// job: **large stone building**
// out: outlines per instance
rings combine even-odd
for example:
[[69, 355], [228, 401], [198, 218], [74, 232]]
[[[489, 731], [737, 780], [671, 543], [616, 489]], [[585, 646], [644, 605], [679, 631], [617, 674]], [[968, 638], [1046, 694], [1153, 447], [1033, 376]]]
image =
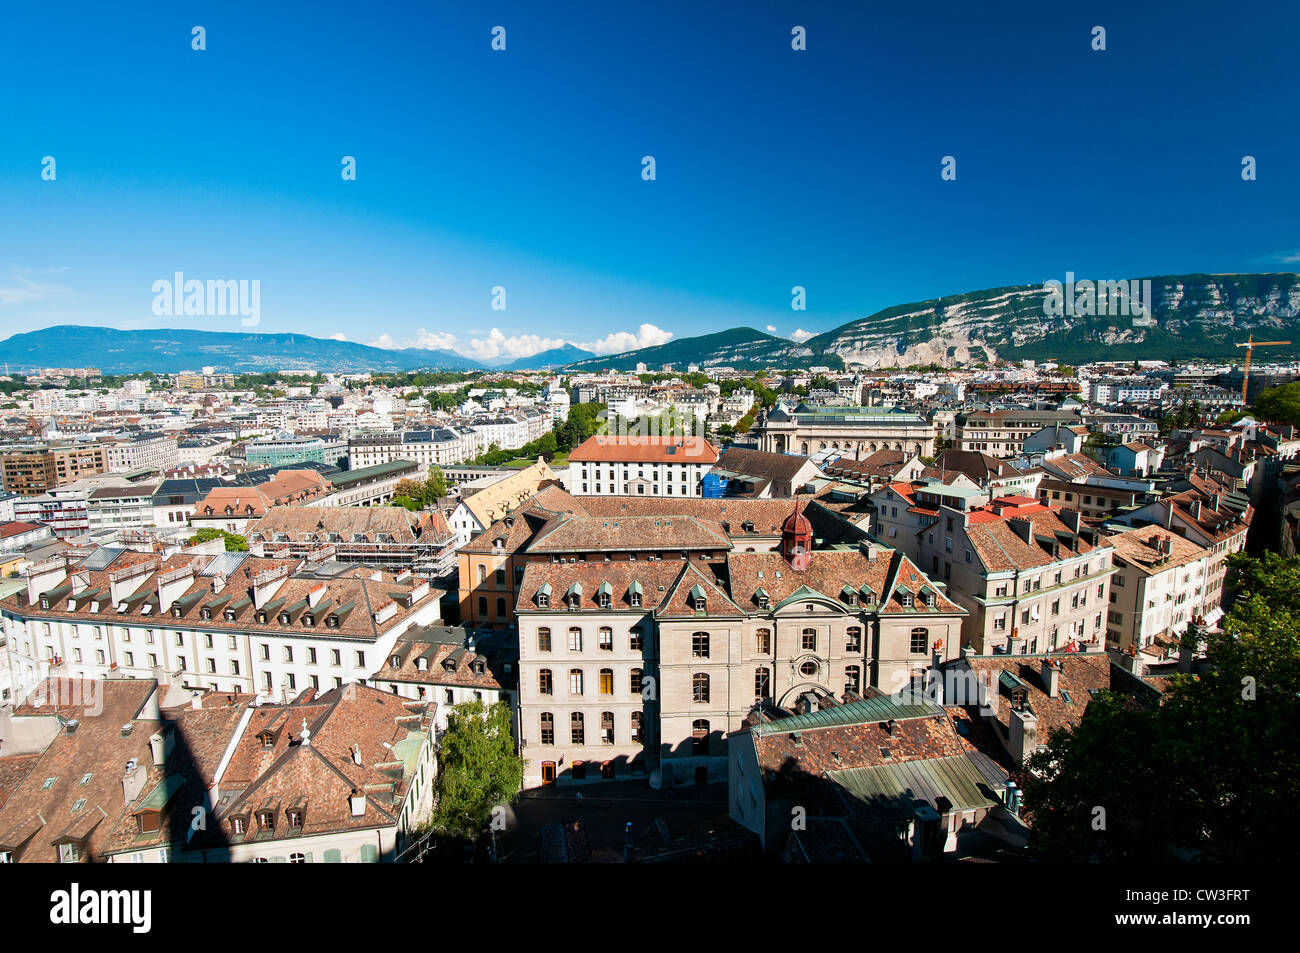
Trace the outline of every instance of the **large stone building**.
[[818, 698], [860, 693], [867, 685], [900, 688], [936, 654], [946, 659], [958, 650], [963, 611], [899, 552], [869, 543], [817, 548], [811, 521], [789, 501], [777, 551], [741, 552], [718, 522], [690, 516], [557, 516], [528, 548], [517, 604], [520, 653], [520, 741], [527, 786], [651, 773], [665, 786], [724, 778], [728, 739], [758, 702], [780, 706], [815, 705]]
[[917, 414], [894, 408], [870, 407], [823, 407], [801, 403], [791, 411], [779, 404], [758, 423], [755, 428], [760, 450], [775, 453], [788, 453], [810, 456], [826, 450], [841, 450], [863, 459], [881, 449], [896, 450], [929, 457], [935, 454], [935, 433], [933, 425]]

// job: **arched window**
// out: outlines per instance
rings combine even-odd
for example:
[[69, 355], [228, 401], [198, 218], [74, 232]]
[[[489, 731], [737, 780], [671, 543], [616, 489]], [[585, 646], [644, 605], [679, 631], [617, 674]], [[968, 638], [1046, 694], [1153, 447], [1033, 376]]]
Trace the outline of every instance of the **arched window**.
[[771, 670], [766, 667], [760, 667], [755, 670], [755, 699], [767, 699], [771, 697]]
[[709, 675], [705, 673], [695, 673], [692, 678], [693, 692], [693, 701], [696, 703], [708, 703], [710, 699], [709, 679]]
[[605, 695], [612, 695], [614, 692], [614, 677], [613, 670], [609, 668], [602, 668], [599, 673], [600, 694]]
[[481, 564], [477, 568], [478, 583], [484, 583], [486, 580], [486, 566]]
[[479, 616], [485, 619], [488, 614], [488, 603], [486, 597], [480, 596], [478, 600]]
[[633, 668], [630, 672], [630, 690], [632, 694], [637, 695], [641, 694], [643, 670], [640, 668]]
[[698, 658], [709, 658], [709, 633], [705, 632], [695, 632], [692, 636], [692, 656]]
[[806, 628], [802, 630], [801, 639], [801, 648], [806, 651], [815, 651], [817, 642], [816, 630], [812, 628]]
[[568, 647], [570, 652], [582, 652], [582, 636], [581, 629], [577, 627], [571, 627], [568, 633]]
[[632, 736], [633, 743], [644, 743], [643, 726], [643, 712], [634, 710], [631, 714]]
[[497, 615], [499, 619], [504, 619], [507, 613], [506, 606], [506, 602], [504, 598], [498, 598], [496, 601]]
[[548, 652], [552, 651], [551, 634], [551, 630], [547, 627], [542, 627], [537, 630], [537, 647], [539, 652]]
[[584, 717], [582, 712], [573, 712], [571, 716], [571, 743], [575, 745], [581, 745], [585, 743], [585, 738]]
[[581, 669], [571, 669], [569, 673], [569, 688], [570, 694], [579, 696], [583, 694], [583, 673]]
[[911, 630], [910, 643], [910, 651], [913, 653], [924, 653], [927, 651], [929, 642], [928, 629], [923, 627], [916, 627]]
[[600, 627], [598, 634], [598, 648], [605, 651], [613, 651], [613, 646], [612, 628], [607, 627]]
[[693, 720], [692, 731], [692, 754], [707, 755], [709, 751], [709, 742], [710, 726], [708, 721], [703, 719]]
[[551, 669], [540, 669], [538, 676], [539, 681], [538, 686], [539, 694], [544, 695], [551, 695], [553, 690], [552, 673]]
[[553, 745], [555, 741], [554, 730], [554, 715], [550, 712], [542, 712], [540, 715], [540, 726], [541, 738], [540, 743], [543, 745]]
[[760, 628], [755, 632], [756, 646], [756, 651], [760, 654], [770, 654], [771, 650], [771, 634], [769, 629], [765, 628]]
[[614, 712], [606, 711], [601, 713], [601, 744], [614, 745]]

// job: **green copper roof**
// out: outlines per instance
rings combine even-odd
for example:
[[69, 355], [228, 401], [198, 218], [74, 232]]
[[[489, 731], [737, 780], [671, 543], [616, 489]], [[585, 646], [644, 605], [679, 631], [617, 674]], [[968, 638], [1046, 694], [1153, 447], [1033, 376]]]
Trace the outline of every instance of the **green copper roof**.
[[801, 715], [795, 715], [756, 726], [751, 730], [760, 735], [769, 735], [886, 721], [943, 716], [943, 709], [920, 699], [915, 699], [909, 695], [901, 695], [896, 702], [893, 696], [880, 696], [847, 703]]

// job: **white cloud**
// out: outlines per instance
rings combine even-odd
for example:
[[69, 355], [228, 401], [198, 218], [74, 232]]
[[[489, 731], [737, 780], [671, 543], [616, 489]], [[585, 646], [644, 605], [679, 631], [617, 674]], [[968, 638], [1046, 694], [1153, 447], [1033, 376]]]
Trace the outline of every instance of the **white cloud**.
[[582, 343], [578, 346], [597, 355], [612, 354], [665, 344], [674, 336], [672, 332], [666, 331], [648, 323], [642, 323], [635, 335], [629, 332], [615, 332], [600, 340], [588, 343]]
[[777, 331], [777, 326], [770, 324], [766, 326], [766, 331], [775, 334]]
[[[388, 349], [418, 348], [439, 350], [452, 348], [456, 342], [456, 337], [450, 333], [429, 332], [420, 327], [413, 339], [407, 339], [399, 342], [386, 332], [368, 342], [370, 346]], [[335, 335], [335, 339], [341, 340], [346, 339], [341, 335]]]
[[342, 341], [348, 340], [346, 335], [341, 332], [337, 332], [329, 337], [331, 340]]
[[802, 343], [815, 336], [814, 332], [807, 331], [803, 329], [796, 329], [790, 336], [791, 339], [797, 343]]
[[565, 340], [558, 338], [546, 338], [532, 334], [513, 336], [507, 336], [497, 328], [493, 328], [486, 339], [471, 339], [468, 346], [460, 352], [467, 356], [481, 360], [491, 360], [499, 358], [518, 359], [532, 356], [538, 353], [563, 346]]

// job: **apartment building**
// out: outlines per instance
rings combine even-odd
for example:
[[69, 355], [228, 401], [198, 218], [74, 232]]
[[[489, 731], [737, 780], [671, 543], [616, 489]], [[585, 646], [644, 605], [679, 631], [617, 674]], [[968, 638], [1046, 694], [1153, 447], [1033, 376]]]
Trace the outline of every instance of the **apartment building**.
[[1161, 527], [1209, 551], [1203, 595], [1207, 609], [1204, 620], [1207, 625], [1214, 625], [1223, 614], [1222, 603], [1228, 556], [1244, 550], [1248, 531], [1254, 516], [1253, 508], [1245, 497], [1237, 494], [1215, 492], [1193, 488], [1142, 506], [1114, 518], [1115, 524], [1139, 527], [1154, 526]]
[[480, 451], [477, 437], [472, 431], [457, 427], [438, 427], [429, 429], [355, 434], [349, 441], [349, 455], [352, 468], [369, 467], [401, 460], [412, 461], [426, 469], [431, 466], [442, 467], [459, 463], [478, 455]]
[[872, 535], [886, 545], [899, 549], [915, 561], [921, 557], [921, 531], [938, 517], [940, 508], [945, 506], [964, 511], [988, 503], [988, 493], [974, 485], [968, 478], [960, 477], [947, 483], [936, 481], [893, 482], [870, 494], [869, 499], [874, 508], [874, 517], [869, 523]]
[[518, 600], [521, 747], [528, 786], [651, 774], [652, 782], [667, 786], [724, 779], [728, 741], [757, 703], [791, 707], [876, 686], [901, 687], [937, 653], [945, 659], [956, 651], [964, 612], [899, 552], [871, 544], [816, 550], [811, 522], [790, 502], [777, 551], [741, 553], [716, 523], [693, 517], [560, 517], [530, 546]]
[[58, 557], [27, 568], [25, 589], [0, 601], [15, 685], [33, 686], [56, 670], [78, 678], [151, 677], [159, 668], [184, 687], [240, 693], [263, 693], [288, 701], [304, 688], [320, 690], [366, 680], [382, 665], [397, 637], [412, 625], [426, 625], [439, 620], [439, 593], [412, 575], [329, 564], [310, 571], [300, 560], [259, 558], [243, 552], [209, 556], [178, 555], [162, 560], [152, 554], [100, 549], [86, 559]]
[[454, 537], [440, 512], [416, 514], [401, 507], [349, 507], [321, 505], [309, 507], [272, 506], [246, 526], [250, 551], [254, 556], [285, 559], [303, 559], [312, 562], [331, 560], [381, 568], [391, 572], [410, 571], [419, 578], [432, 579], [450, 572], [455, 565]]
[[959, 414], [957, 418], [958, 435], [957, 450], [975, 451], [999, 458], [1009, 458], [1021, 455], [1025, 450], [1025, 442], [1045, 428], [1058, 426], [1071, 427], [1080, 423], [1079, 415], [1071, 411], [1013, 408]]
[[142, 470], [160, 471], [177, 465], [179, 461], [178, 441], [176, 435], [159, 432], [142, 432], [119, 437], [106, 444], [107, 472], [128, 472]]
[[702, 437], [682, 437], [595, 435], [570, 453], [566, 489], [575, 496], [600, 495], [657, 496], [698, 499], [702, 494], [702, 480], [719, 458], [718, 450]]
[[1107, 620], [1107, 646], [1131, 654], [1141, 651], [1162, 658], [1174, 650], [1174, 642], [1183, 634], [1194, 619], [1204, 618], [1219, 607], [1219, 602], [1206, 594], [1206, 581], [1210, 574], [1212, 554], [1208, 549], [1162, 527], [1140, 527], [1108, 537], [1107, 541], [1115, 550], [1115, 572], [1112, 577]]
[[14, 503], [15, 520], [47, 524], [58, 538], [69, 538], [79, 536], [89, 531], [89, 498], [91, 490], [84, 485], [60, 487], [45, 495], [24, 497]]
[[7, 716], [6, 744], [0, 762], [24, 760], [25, 774], [0, 809], [0, 862], [121, 863], [358, 863], [391, 862], [431, 812], [436, 759], [430, 706], [356, 684], [322, 693], [307, 690], [283, 705], [239, 695], [185, 693], [158, 679], [86, 680], [62, 677], [46, 680], [27, 702]]
[[88, 531], [92, 533], [120, 530], [139, 530], [153, 527], [153, 496], [159, 486], [160, 480], [148, 483], [124, 486], [105, 486], [90, 491], [87, 502]]
[[962, 635], [964, 643], [982, 655], [1005, 651], [1014, 654], [1062, 650], [1072, 644], [1099, 644], [1104, 635], [1113, 550], [1107, 539], [1082, 522], [1077, 511], [1059, 510], [1026, 497], [1003, 497], [967, 511], [943, 505], [932, 523], [919, 534], [920, 554], [917, 564], [925, 571], [948, 584], [950, 597], [968, 610]]
[[105, 443], [89, 444], [54, 444], [12, 449], [0, 455], [0, 472], [5, 490], [24, 496], [39, 496], [74, 482], [86, 476], [103, 473], [108, 470], [108, 449]]
[[503, 701], [512, 712], [511, 721], [515, 726], [518, 650], [514, 639], [504, 633], [488, 636], [459, 627], [433, 625], [409, 629], [399, 637], [387, 662], [375, 675], [374, 686], [405, 698], [429, 703], [433, 707], [436, 734], [439, 738], [447, 730], [449, 713], [459, 704], [477, 702], [489, 707]]

